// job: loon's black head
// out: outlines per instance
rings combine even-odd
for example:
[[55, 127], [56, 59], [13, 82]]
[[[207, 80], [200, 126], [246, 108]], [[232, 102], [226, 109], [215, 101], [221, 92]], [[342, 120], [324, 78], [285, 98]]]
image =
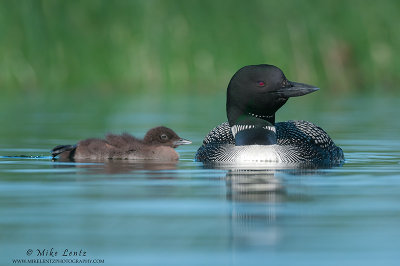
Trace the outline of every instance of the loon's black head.
[[226, 106], [229, 125], [234, 126], [240, 118], [244, 116], [251, 116], [264, 119], [273, 124], [275, 123], [275, 113], [279, 108], [285, 104], [289, 97], [301, 96], [318, 90], [318, 88], [310, 85], [289, 81], [278, 67], [271, 65], [263, 64], [246, 66], [236, 72], [230, 81], [227, 91], [227, 101]]

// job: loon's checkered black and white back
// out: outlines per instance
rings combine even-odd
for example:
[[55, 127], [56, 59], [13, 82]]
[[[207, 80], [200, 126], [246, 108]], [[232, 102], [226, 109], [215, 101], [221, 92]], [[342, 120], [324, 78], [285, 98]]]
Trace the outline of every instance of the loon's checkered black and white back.
[[[264, 147], [272, 151], [276, 154], [277, 158], [276, 162], [285, 163], [310, 163], [314, 165], [324, 166], [329, 165], [339, 165], [344, 162], [344, 157], [342, 149], [336, 146], [332, 140], [324, 130], [310, 122], [306, 121], [289, 121], [285, 122], [275, 123], [277, 139], [277, 145], [268, 145]], [[248, 152], [252, 145], [248, 146], [235, 146], [235, 140], [228, 122], [224, 122], [210, 131], [203, 141], [203, 145], [199, 148], [195, 157], [197, 161], [206, 162], [235, 162], [242, 151]]]

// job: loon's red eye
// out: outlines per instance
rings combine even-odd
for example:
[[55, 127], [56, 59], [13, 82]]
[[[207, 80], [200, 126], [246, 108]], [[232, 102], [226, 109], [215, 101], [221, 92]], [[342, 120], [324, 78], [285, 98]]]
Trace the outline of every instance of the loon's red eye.
[[266, 83], [262, 81], [258, 81], [257, 84], [259, 86], [264, 86], [265, 84]]

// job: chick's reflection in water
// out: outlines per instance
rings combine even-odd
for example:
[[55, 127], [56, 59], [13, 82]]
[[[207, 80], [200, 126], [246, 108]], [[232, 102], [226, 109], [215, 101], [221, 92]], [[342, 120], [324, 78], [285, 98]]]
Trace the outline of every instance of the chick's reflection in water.
[[89, 170], [85, 173], [92, 174], [127, 174], [136, 171], [148, 170], [152, 171], [167, 170], [173, 170], [177, 169], [177, 162], [161, 162], [129, 160], [96, 160], [82, 159], [80, 160], [76, 160], [73, 162], [66, 162], [56, 163], [52, 166], [55, 168], [73, 168], [85, 170]]

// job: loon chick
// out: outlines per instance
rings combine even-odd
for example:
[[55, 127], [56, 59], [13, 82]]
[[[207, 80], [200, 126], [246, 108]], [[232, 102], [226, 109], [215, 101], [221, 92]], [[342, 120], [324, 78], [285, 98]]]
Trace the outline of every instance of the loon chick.
[[343, 150], [335, 145], [326, 132], [318, 126], [306, 121], [291, 121], [275, 123], [275, 112], [286, 103], [289, 98], [309, 94], [319, 89], [306, 84], [289, 81], [280, 69], [272, 65], [263, 64], [246, 66], [237, 71], [231, 79], [227, 89], [226, 109], [228, 121], [217, 126], [204, 138], [203, 145], [198, 149], [195, 159], [201, 162], [259, 162], [298, 163], [309, 163], [319, 166], [329, 166], [342, 164], [344, 160]]
[[150, 129], [146, 134], [143, 140], [126, 133], [119, 135], [109, 134], [103, 139], [90, 138], [79, 142], [75, 145], [62, 145], [56, 146], [52, 151], [53, 160], [58, 155], [60, 160], [92, 159], [96, 160], [103, 159], [123, 159], [144, 160], [175, 161], [179, 159], [179, 154], [173, 149], [180, 145], [187, 144], [191, 144], [191, 142], [181, 138], [172, 130], [166, 127], [161, 126]]

